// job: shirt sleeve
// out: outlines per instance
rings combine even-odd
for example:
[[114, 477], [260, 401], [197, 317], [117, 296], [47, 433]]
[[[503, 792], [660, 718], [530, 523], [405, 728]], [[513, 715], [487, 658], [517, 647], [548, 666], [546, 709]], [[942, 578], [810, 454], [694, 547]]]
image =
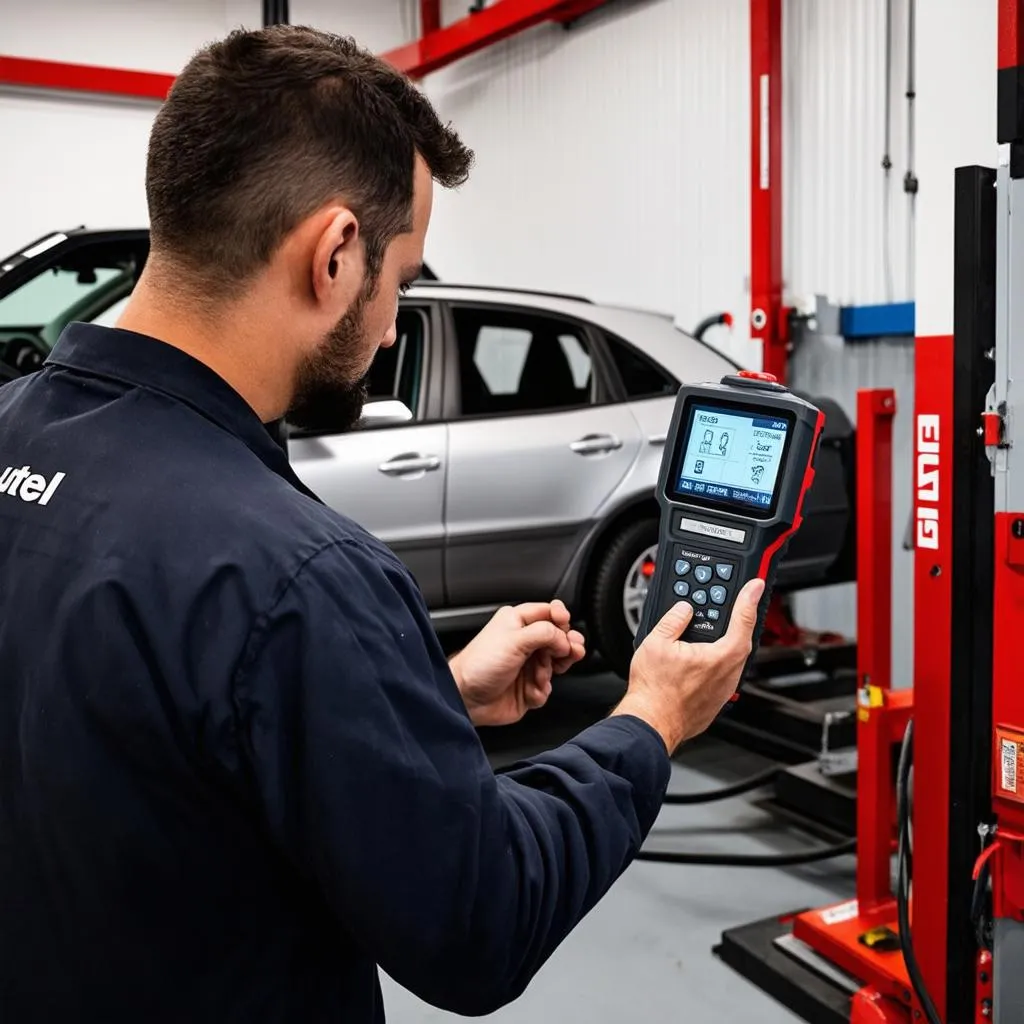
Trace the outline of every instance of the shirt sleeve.
[[520, 995], [542, 964], [631, 862], [658, 813], [668, 783], [669, 761], [662, 739], [646, 723], [626, 715], [605, 719], [558, 748], [495, 776], [470, 721], [419, 592], [403, 568], [369, 547], [347, 542], [334, 545], [308, 560], [255, 630], [236, 681], [236, 706], [259, 800], [274, 835], [293, 862], [314, 880], [342, 925], [391, 977], [429, 1003], [467, 1016], [490, 1012]]

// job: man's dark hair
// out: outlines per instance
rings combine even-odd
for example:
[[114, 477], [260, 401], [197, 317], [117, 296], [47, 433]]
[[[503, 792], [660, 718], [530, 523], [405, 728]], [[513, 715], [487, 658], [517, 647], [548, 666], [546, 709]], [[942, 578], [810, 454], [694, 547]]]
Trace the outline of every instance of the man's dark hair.
[[350, 39], [303, 27], [275, 26], [257, 31], [238, 31], [198, 52], [179, 75], [154, 122], [148, 151], [147, 192], [153, 246], [196, 276], [210, 297], [232, 294], [268, 260], [290, 230], [319, 207], [339, 196], [359, 218], [370, 282], [377, 276], [389, 241], [411, 227], [415, 153], [421, 154], [436, 182], [454, 188], [467, 179], [474, 156], [409, 79]]

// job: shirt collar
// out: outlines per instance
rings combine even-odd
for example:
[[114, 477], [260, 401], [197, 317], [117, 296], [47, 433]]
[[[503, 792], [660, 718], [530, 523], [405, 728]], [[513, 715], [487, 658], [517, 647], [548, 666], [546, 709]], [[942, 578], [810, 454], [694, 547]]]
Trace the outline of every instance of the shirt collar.
[[269, 468], [309, 497], [320, 500], [297, 476], [289, 463], [286, 450], [274, 440], [271, 431], [276, 427], [264, 425], [249, 404], [225, 380], [196, 358], [173, 346], [150, 336], [121, 329], [73, 322], [65, 328], [46, 361], [46, 365], [54, 365], [165, 394], [185, 404], [240, 439]]

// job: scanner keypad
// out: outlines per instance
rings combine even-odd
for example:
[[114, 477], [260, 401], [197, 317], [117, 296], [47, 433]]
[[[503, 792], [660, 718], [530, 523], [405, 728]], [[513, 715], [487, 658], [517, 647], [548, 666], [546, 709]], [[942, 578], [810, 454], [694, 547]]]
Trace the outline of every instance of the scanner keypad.
[[673, 593], [678, 598], [687, 600], [694, 608], [694, 614], [686, 634], [699, 634], [702, 638], [715, 639], [724, 632], [727, 620], [723, 614], [724, 606], [731, 604], [736, 563], [722, 557], [679, 546], [675, 552], [674, 565]]

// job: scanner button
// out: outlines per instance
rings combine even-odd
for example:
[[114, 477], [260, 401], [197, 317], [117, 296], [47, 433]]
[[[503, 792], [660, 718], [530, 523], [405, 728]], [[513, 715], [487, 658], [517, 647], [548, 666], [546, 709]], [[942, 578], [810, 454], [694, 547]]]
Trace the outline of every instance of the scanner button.
[[695, 604], [703, 606], [707, 603], [708, 597], [707, 592], [702, 589], [693, 592], [692, 596], [692, 600]]
[[720, 586], [713, 586], [709, 589], [709, 593], [711, 600], [714, 604], [721, 605], [725, 603], [727, 595], [726, 587]]
[[718, 621], [720, 617], [720, 610], [717, 608], [709, 608], [706, 612], [706, 616], [708, 620], [714, 621]]
[[678, 576], [685, 576], [690, 572], [691, 566], [690, 562], [684, 559], [678, 559], [675, 564], [675, 571]]
[[688, 583], [684, 581], [677, 581], [674, 585], [674, 592], [678, 597], [683, 598], [688, 597], [690, 588]]
[[710, 566], [706, 565], [699, 565], [694, 570], [694, 576], [697, 582], [701, 584], [704, 584], [710, 581], [712, 577], [712, 571]]
[[716, 574], [721, 580], [730, 581], [733, 571], [733, 567], [731, 564], [719, 563], [714, 566]]

